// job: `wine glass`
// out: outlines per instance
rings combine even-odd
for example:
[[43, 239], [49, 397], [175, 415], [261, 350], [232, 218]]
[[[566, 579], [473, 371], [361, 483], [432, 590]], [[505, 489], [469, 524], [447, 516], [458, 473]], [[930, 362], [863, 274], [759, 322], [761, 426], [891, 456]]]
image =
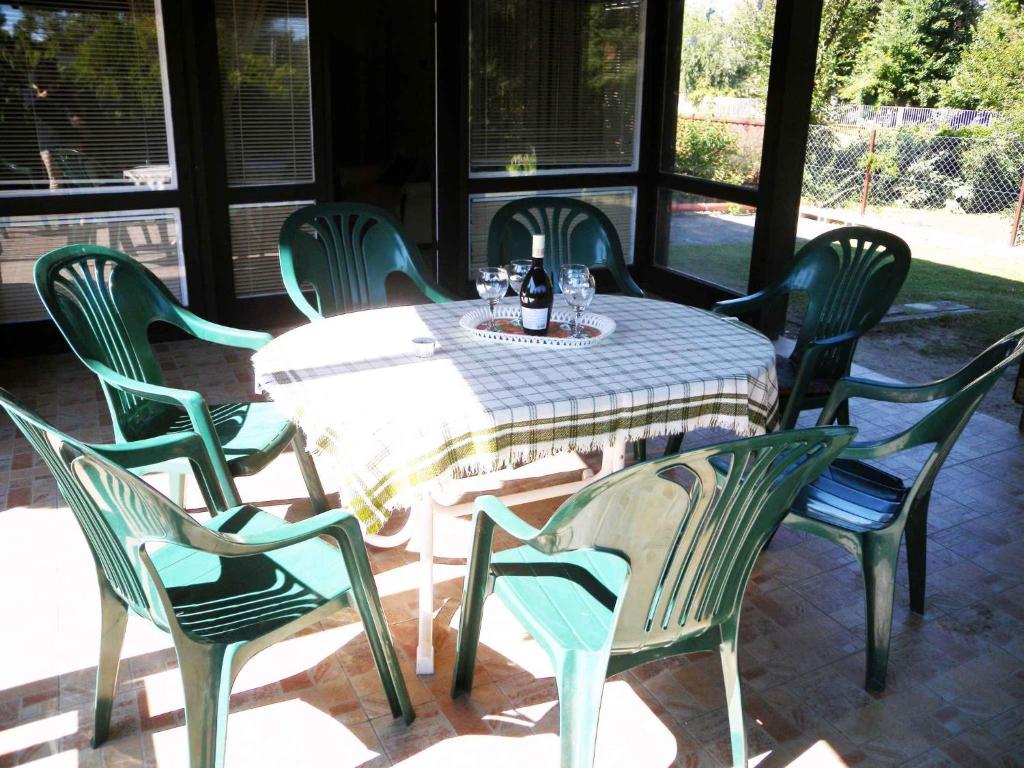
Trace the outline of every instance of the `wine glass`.
[[[580, 284], [590, 277], [590, 272], [588, 267], [582, 264], [566, 263], [561, 266], [559, 277], [559, 289], [568, 303], [568, 292], [574, 284]], [[567, 324], [563, 323], [560, 329], [573, 331], [573, 337], [575, 337], [576, 329], [572, 323]]]
[[495, 308], [508, 291], [509, 281], [508, 272], [503, 268], [497, 267], [479, 268], [476, 278], [476, 285], [479, 296], [488, 303], [489, 313], [487, 331], [496, 331], [495, 321]]
[[596, 293], [596, 282], [592, 274], [576, 273], [569, 278], [566, 285], [562, 289], [566, 301], [575, 311], [572, 334], [572, 338], [585, 338], [581, 328], [581, 319], [584, 312], [590, 305]]
[[[515, 259], [510, 262], [506, 269], [509, 277], [509, 284], [513, 292], [518, 299], [520, 291], [527, 274], [532, 267], [532, 261], [528, 259]], [[521, 327], [521, 321], [517, 318], [512, 321], [516, 327]]]

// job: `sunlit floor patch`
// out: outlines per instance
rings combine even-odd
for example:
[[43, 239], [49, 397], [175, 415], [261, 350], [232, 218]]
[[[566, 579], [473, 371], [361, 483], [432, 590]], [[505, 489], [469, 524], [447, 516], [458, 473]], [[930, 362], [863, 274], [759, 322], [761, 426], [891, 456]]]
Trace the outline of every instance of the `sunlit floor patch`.
[[3, 756], [17, 752], [42, 743], [58, 741], [63, 737], [74, 734], [78, 727], [78, 714], [76, 710], [34, 720], [5, 729], [0, 731], [0, 764], [4, 764]]
[[[243, 667], [232, 689], [233, 693], [256, 689], [291, 677], [314, 667], [362, 632], [362, 623], [354, 623], [291, 638], [276, 644], [259, 654]], [[149, 717], [182, 709], [184, 702], [181, 678], [177, 667], [146, 676], [144, 680]]]
[[[324, 768], [354, 768], [375, 759], [380, 754], [365, 744], [353, 731], [316, 707], [297, 699], [232, 713], [229, 719], [227, 742], [226, 765], [250, 768]], [[187, 734], [184, 726], [152, 733], [152, 749], [156, 764], [161, 768], [172, 768], [187, 765]]]

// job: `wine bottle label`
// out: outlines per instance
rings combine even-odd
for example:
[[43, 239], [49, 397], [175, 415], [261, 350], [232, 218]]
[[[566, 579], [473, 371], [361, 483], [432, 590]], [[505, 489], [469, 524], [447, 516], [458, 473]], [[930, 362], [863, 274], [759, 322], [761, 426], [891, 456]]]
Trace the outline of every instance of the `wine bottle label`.
[[522, 324], [524, 328], [537, 331], [546, 329], [548, 320], [549, 309], [545, 308], [532, 308], [522, 307]]

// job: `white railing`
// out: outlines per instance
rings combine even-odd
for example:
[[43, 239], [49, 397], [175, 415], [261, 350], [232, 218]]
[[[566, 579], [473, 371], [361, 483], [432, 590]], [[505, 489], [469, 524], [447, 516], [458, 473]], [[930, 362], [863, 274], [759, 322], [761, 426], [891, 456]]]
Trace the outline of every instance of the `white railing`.
[[[878, 127], [919, 127], [935, 130], [947, 127], [988, 126], [998, 117], [998, 113], [993, 111], [890, 106], [848, 105], [835, 105], [828, 108], [821, 121], [825, 124], [873, 128]], [[678, 110], [679, 115], [705, 117], [732, 120], [764, 119], [764, 103], [759, 99], [730, 97], [706, 97], [696, 104], [680, 95]]]
[[920, 127], [932, 129], [938, 129], [946, 127], [956, 128], [972, 126], [988, 126], [999, 114], [995, 112], [978, 110], [967, 110], [947, 108], [932, 108], [889, 106], [848, 105], [835, 105], [827, 109], [827, 115], [823, 121], [827, 124], [867, 127]]

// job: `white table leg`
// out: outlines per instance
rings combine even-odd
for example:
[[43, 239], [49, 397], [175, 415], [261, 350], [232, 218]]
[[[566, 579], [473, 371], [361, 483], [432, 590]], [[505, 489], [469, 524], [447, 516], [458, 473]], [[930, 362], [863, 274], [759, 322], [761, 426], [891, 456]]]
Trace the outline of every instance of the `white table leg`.
[[614, 445], [604, 449], [602, 455], [602, 465], [598, 476], [602, 477], [612, 472], [625, 468], [626, 447], [627, 443], [625, 433], [620, 432], [616, 434]]
[[434, 503], [429, 493], [424, 493], [418, 503], [415, 512], [420, 526], [418, 538], [420, 566], [418, 619], [418, 640], [416, 664], [416, 673], [420, 675], [434, 674], [433, 629], [434, 583], [433, 576]]

